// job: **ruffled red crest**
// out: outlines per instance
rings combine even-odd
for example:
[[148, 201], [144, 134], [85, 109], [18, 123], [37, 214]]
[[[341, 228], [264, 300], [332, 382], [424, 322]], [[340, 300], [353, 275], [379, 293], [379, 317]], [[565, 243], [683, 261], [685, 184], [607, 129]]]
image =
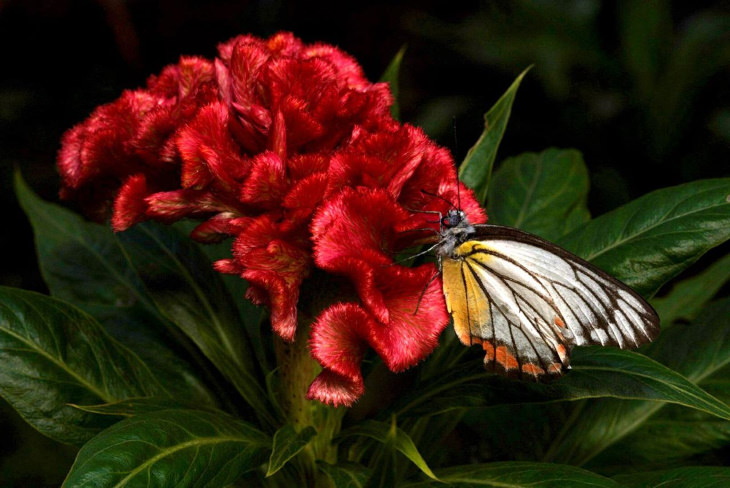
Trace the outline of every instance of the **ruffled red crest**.
[[147, 219], [170, 223], [187, 217], [203, 220], [190, 235], [200, 242], [216, 242], [232, 237], [232, 257], [215, 262], [216, 270], [249, 280], [248, 298], [269, 308], [272, 328], [282, 339], [293, 340], [297, 332], [300, 289], [314, 268], [350, 281], [347, 293], [337, 289], [317, 291], [332, 295], [311, 330], [312, 353], [324, 368], [309, 390], [310, 397], [337, 405], [351, 405], [365, 390], [359, 365], [366, 350], [373, 348], [391, 370], [399, 371], [414, 365], [430, 353], [448, 319], [433, 264], [411, 269], [393, 263], [394, 254], [425, 238], [433, 240], [440, 225], [432, 212], [446, 212], [451, 204], [461, 206], [475, 224], [486, 220], [471, 191], [458, 184], [451, 155], [431, 142], [420, 129], [398, 123], [390, 115], [391, 95], [387, 83], [370, 83], [355, 60], [335, 47], [322, 44], [308, 45], [287, 32], [265, 39], [242, 35], [220, 45], [216, 60], [188, 56], [149, 79], [145, 88], [124, 92], [118, 100], [97, 109], [88, 119], [66, 133], [58, 158], [63, 197], [76, 198], [98, 219], [112, 208], [112, 226], [117, 232]]
[[145, 199], [150, 193], [147, 185], [146, 176], [143, 174], [137, 174], [129, 177], [122, 186], [117, 196], [114, 204], [115, 208], [112, 220], [112, 228], [117, 232], [125, 230], [133, 225], [146, 219], [146, 214], [148, 205]]
[[432, 264], [415, 269], [393, 266], [377, 276], [383, 299], [383, 305], [388, 311], [389, 323], [381, 322], [364, 307], [351, 303], [334, 305], [321, 314], [312, 329], [310, 344], [313, 355], [325, 369], [309, 388], [309, 397], [329, 403], [350, 406], [355, 399], [351, 393], [362, 390], [363, 381], [360, 364], [368, 348], [375, 350], [389, 368], [397, 372], [413, 366], [427, 357], [438, 344], [439, 335], [449, 322], [440, 287], [440, 280], [435, 280], [436, 270]]
[[196, 189], [202, 189], [211, 186], [227, 192], [234, 192], [238, 183], [248, 172], [249, 164], [247, 160], [241, 156], [239, 147], [231, 136], [228, 125], [229, 117], [229, 109], [224, 104], [217, 102], [201, 108], [194, 119], [187, 125], [180, 130], [176, 140], [176, 144], [182, 160], [181, 184], [183, 188]]

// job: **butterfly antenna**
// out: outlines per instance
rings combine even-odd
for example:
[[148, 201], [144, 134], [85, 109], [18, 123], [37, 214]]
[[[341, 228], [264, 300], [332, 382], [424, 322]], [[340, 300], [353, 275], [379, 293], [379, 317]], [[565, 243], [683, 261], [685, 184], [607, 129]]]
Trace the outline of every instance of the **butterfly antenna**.
[[[455, 159], [459, 154], [459, 148], [457, 135], [456, 122], [456, 117], [452, 117], [452, 125], [454, 144], [454, 153]], [[456, 164], [456, 160], [454, 162], [456, 173], [457, 202], [458, 207], [454, 207], [461, 211], [460, 192], [460, 186], [458, 176], [458, 167]]]
[[458, 208], [450, 200], [446, 199], [442, 196], [422, 189], [420, 191], [425, 194], [439, 199], [450, 205], [450, 208]]

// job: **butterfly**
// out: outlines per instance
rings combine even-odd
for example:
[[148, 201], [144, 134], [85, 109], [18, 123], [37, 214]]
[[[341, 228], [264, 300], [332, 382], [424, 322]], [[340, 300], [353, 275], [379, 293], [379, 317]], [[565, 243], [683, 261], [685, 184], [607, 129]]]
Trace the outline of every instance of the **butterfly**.
[[443, 290], [456, 333], [464, 345], [480, 344], [485, 352], [484, 362], [488, 370], [521, 379], [543, 380], [558, 376], [570, 366], [570, 351], [573, 346], [594, 344], [633, 348], [652, 340], [659, 334], [659, 319], [653, 308], [641, 297], [626, 285], [582, 259], [546, 240], [515, 228], [487, 224], [471, 225], [463, 211], [452, 209], [440, 218], [440, 239], [434, 248], [442, 275]]

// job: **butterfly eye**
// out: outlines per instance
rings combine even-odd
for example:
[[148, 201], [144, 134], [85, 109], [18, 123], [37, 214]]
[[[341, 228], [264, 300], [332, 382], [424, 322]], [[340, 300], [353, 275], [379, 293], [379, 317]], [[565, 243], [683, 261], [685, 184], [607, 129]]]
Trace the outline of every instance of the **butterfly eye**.
[[442, 218], [441, 221], [442, 226], [450, 228], [457, 226], [464, 218], [463, 213], [455, 210], [450, 210], [447, 215]]

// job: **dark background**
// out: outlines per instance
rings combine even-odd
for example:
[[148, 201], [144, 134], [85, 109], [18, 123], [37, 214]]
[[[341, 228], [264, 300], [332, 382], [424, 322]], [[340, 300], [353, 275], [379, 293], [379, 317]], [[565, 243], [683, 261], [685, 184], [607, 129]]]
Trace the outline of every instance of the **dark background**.
[[[483, 114], [526, 66], [534, 65], [519, 92], [498, 159], [551, 146], [581, 149], [590, 169], [592, 186], [589, 204], [595, 216], [651, 190], [700, 178], [726, 176], [730, 173], [730, 6], [728, 2], [602, 1], [597, 0], [444, 2], [413, 0], [401, 2], [326, 2], [149, 0], [0, 0], [0, 198], [4, 219], [0, 240], [0, 284], [45, 291], [35, 263], [31, 232], [12, 191], [12, 168], [17, 167], [32, 187], [46, 199], [56, 200], [59, 179], [53, 163], [61, 134], [90, 113], [98, 105], [114, 100], [123, 89], [143, 85], [146, 78], [185, 53], [214, 57], [216, 44], [243, 32], [264, 36], [289, 29], [306, 42], [321, 41], [337, 45], [359, 59], [370, 79], [377, 80], [400, 47], [407, 46], [401, 74], [401, 120], [421, 126], [460, 160], [481, 132]], [[58, 486], [75, 452], [46, 439], [25, 426], [5, 404], [0, 410], [0, 486]]]

